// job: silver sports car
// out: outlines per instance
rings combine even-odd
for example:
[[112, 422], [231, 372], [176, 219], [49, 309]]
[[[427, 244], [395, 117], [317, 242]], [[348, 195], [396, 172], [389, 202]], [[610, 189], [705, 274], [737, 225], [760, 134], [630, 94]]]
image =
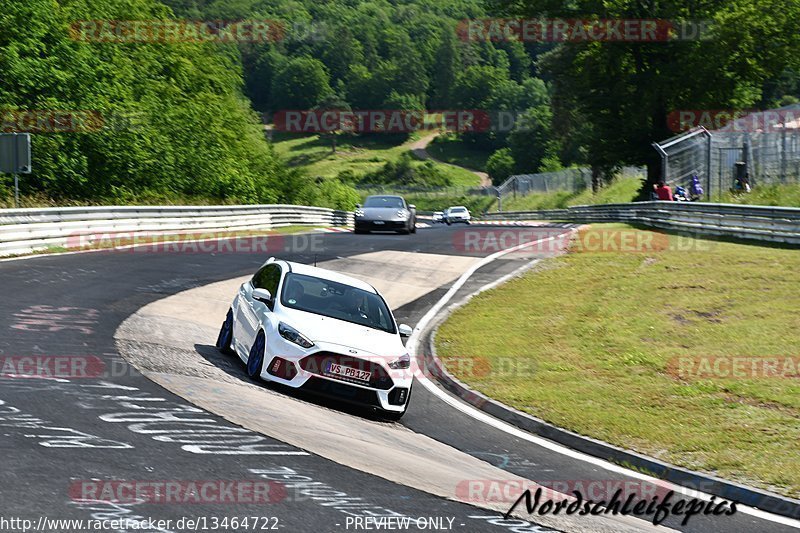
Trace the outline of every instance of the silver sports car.
[[407, 204], [403, 197], [391, 195], [376, 195], [367, 197], [362, 207], [359, 203], [355, 212], [355, 233], [367, 233], [371, 231], [394, 231], [405, 234], [416, 233], [416, 210], [414, 205]]

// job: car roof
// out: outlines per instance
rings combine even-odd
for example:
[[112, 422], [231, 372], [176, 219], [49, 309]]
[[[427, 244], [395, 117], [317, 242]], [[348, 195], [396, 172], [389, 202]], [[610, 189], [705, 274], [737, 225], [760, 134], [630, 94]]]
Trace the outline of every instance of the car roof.
[[462, 209], [466, 210], [468, 209], [464, 206], [454, 206], [449, 208], [450, 209]]
[[341, 273], [326, 269], [289, 261], [281, 260], [274, 262], [283, 264], [289, 267], [291, 272], [318, 278], [355, 287], [371, 293], [377, 294], [377, 290], [370, 284], [356, 278], [351, 277]]
[[367, 200], [369, 198], [390, 198], [403, 199], [403, 197], [399, 195], [384, 194], [381, 194], [377, 195], [373, 195], [367, 196]]

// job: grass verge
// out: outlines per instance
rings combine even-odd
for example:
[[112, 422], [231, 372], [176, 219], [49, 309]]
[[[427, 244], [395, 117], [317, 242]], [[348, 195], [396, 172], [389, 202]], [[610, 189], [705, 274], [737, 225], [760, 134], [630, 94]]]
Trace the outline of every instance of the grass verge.
[[[797, 360], [800, 337], [797, 290], [800, 280], [800, 254], [795, 250], [682, 238], [648, 233], [657, 242], [670, 244], [643, 252], [589, 252], [574, 244], [569, 254], [543, 261], [534, 271], [473, 299], [444, 323], [437, 334], [437, 352], [457, 377], [483, 393], [553, 424], [673, 463], [797, 498], [800, 494], [800, 379], [751, 370], [753, 361], [779, 360], [778, 370], [786, 376], [786, 361]], [[627, 234], [642, 238], [644, 232], [620, 224], [592, 226], [596, 235]], [[716, 361], [732, 363], [732, 356], [747, 362], [741, 373], [723, 365], [715, 367]]]
[[618, 178], [594, 195], [590, 188], [577, 192], [559, 191], [548, 193], [536, 193], [525, 196], [503, 198], [503, 211], [521, 211], [547, 209], [561, 209], [576, 205], [587, 205], [632, 202], [636, 196], [641, 185], [641, 180], [637, 178]]
[[[734, 194], [729, 191], [725, 192], [719, 202], [726, 203], [796, 207], [800, 207], [800, 184], [775, 184], [773, 185], [763, 185], [754, 187], [751, 193], [747, 194]], [[714, 201], [718, 201], [715, 196]]]

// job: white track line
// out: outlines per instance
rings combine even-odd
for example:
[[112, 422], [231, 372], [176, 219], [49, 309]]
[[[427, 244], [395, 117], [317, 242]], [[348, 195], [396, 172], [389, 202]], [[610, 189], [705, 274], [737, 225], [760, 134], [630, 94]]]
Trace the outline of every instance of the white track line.
[[[477, 420], [513, 436], [574, 459], [579, 460], [615, 473], [665, 486], [679, 494], [708, 501], [713, 496], [678, 485], [677, 485], [631, 470], [607, 461], [582, 453], [524, 431], [489, 415], [463, 402], [448, 394], [428, 379], [418, 368], [416, 349], [420, 334], [441, 310], [476, 271], [504, 255], [538, 244], [552, 240], [560, 236], [554, 236], [548, 238], [521, 244], [508, 249], [496, 252], [486, 257], [467, 270], [451, 287], [447, 292], [422, 318], [416, 326], [412, 335], [407, 342], [407, 348], [414, 356], [414, 363], [417, 367], [415, 376], [424, 387], [448, 405]], [[767, 512], [737, 503], [738, 511], [764, 520], [800, 529], [800, 521]], [[497, 280], [480, 288], [478, 293], [499, 284]]]

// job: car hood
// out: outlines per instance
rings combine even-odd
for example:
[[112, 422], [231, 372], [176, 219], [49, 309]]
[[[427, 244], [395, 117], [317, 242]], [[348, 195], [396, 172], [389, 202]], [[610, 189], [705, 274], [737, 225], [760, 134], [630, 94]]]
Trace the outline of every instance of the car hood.
[[375, 220], [391, 220], [398, 219], [397, 212], [401, 209], [399, 208], [371, 207], [373, 208], [361, 208], [364, 214], [364, 218]]
[[336, 345], [345, 349], [342, 353], [347, 354], [347, 348], [352, 348], [360, 352], [368, 352], [375, 355], [386, 356], [395, 356], [405, 353], [405, 349], [398, 335], [337, 319], [294, 309], [285, 308], [286, 322], [316, 344]]

